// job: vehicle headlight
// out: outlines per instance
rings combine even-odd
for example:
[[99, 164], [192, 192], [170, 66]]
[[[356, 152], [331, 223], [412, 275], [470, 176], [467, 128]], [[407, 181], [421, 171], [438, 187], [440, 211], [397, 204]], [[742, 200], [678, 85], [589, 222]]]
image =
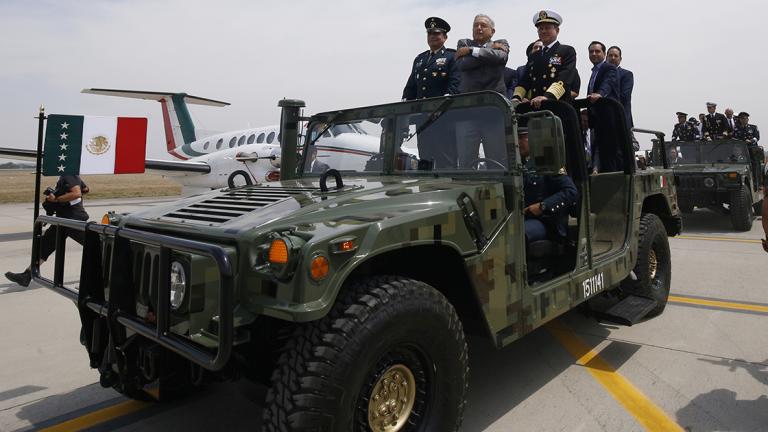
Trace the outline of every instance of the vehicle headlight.
[[178, 261], [173, 261], [171, 265], [170, 280], [170, 304], [172, 310], [177, 310], [183, 303], [187, 289], [187, 277], [183, 265]]
[[711, 188], [712, 187], [715, 185], [715, 180], [713, 179], [714, 178], [708, 177], [704, 179], [704, 183], [705, 187]]

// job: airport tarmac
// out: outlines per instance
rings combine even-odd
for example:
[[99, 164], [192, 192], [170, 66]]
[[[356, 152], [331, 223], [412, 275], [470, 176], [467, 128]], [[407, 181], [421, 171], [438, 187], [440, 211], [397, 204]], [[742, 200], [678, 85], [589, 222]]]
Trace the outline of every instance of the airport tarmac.
[[[762, 234], [759, 217], [750, 232], [734, 233], [728, 218], [705, 210], [698, 210], [684, 219], [685, 234], [670, 240], [673, 263], [672, 289], [669, 305], [661, 316], [629, 328], [600, 323], [575, 310], [502, 350], [496, 350], [481, 338], [470, 338], [471, 382], [462, 431], [625, 431], [658, 430], [717, 431], [721, 430], [768, 431], [768, 277], [764, 271], [768, 256], [759, 245]], [[0, 431], [33, 430], [58, 431], [141, 431], [184, 430], [192, 432], [213, 430], [258, 431], [266, 388], [246, 381], [216, 383], [186, 398], [168, 403], [133, 402], [98, 384], [98, 372], [89, 368], [87, 354], [79, 343], [79, 320], [74, 304], [55, 293], [39, 287], [22, 288], [3, 279], [0, 284]], [[0, 270], [20, 271], [28, 264], [31, 241], [31, 205], [0, 205]], [[127, 200], [88, 201], [87, 210], [97, 221], [106, 210], [131, 211], [162, 200], [140, 198]], [[69, 260], [64, 281], [75, 281], [79, 267], [78, 245], [70, 241], [73, 255]]]

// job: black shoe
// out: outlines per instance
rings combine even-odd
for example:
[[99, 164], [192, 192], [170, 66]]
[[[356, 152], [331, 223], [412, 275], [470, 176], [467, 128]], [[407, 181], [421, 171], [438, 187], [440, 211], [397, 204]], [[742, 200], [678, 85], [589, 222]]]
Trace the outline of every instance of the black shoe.
[[23, 272], [19, 273], [7, 272], [5, 273], [5, 277], [11, 281], [16, 283], [21, 286], [28, 287], [30, 283], [31, 279], [31, 274], [29, 268]]

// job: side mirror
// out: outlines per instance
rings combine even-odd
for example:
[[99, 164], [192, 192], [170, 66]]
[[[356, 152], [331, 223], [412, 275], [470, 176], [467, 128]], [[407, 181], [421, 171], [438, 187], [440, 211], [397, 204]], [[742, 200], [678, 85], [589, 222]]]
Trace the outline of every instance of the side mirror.
[[530, 156], [536, 168], [536, 173], [547, 175], [566, 174], [566, 156], [564, 136], [561, 120], [552, 114], [545, 116], [537, 116], [528, 118], [529, 150]]

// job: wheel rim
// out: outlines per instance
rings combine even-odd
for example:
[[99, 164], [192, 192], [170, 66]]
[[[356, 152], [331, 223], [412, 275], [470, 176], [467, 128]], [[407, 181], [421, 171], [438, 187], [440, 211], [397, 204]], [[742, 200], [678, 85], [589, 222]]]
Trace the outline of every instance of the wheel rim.
[[658, 265], [658, 261], [655, 249], [651, 249], [649, 252], [648, 262], [649, 260], [649, 276], [651, 281], [655, 280], [657, 273]]
[[387, 369], [376, 382], [370, 395], [368, 407], [368, 425], [375, 432], [393, 432], [400, 431], [405, 425], [412, 411], [416, 398], [416, 380], [410, 368], [402, 364], [395, 364]]

